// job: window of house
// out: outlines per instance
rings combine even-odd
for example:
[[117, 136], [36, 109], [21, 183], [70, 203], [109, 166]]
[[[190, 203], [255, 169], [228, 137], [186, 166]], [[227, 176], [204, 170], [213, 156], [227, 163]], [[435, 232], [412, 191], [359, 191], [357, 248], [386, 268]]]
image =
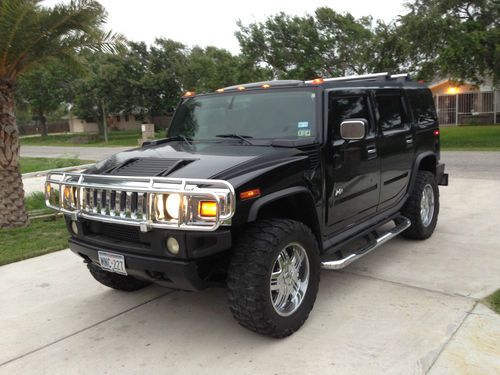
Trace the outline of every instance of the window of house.
[[120, 116], [116, 116], [116, 121], [119, 122], [120, 122]]
[[377, 107], [379, 116], [378, 121], [379, 127], [384, 131], [388, 131], [402, 129], [405, 127], [406, 119], [402, 101], [402, 97], [399, 95], [377, 95], [376, 98]]
[[125, 115], [125, 122], [129, 122], [129, 115]]
[[328, 123], [330, 131], [333, 131], [333, 139], [341, 139], [340, 132], [340, 124], [346, 120], [356, 118], [362, 118], [369, 121], [369, 108], [366, 96], [358, 96], [336, 97], [330, 94], [329, 107], [329, 116]]

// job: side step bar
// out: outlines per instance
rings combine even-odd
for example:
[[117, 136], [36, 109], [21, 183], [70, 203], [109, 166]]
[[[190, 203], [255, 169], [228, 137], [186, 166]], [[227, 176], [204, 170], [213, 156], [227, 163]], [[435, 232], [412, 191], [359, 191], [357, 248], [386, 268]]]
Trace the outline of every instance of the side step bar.
[[388, 241], [395, 237], [408, 228], [411, 224], [410, 220], [404, 217], [399, 217], [398, 220], [399, 223], [393, 228], [387, 232], [380, 235], [374, 240], [369, 243], [357, 251], [352, 253], [341, 259], [332, 261], [326, 261], [321, 263], [321, 267], [324, 269], [334, 270], [341, 269], [345, 267], [374, 250]]

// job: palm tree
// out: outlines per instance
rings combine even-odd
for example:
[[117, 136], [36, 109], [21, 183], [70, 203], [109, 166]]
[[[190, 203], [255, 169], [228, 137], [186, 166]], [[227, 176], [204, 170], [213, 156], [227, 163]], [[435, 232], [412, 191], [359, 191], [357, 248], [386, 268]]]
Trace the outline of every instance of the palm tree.
[[65, 64], [70, 64], [74, 66], [78, 65], [77, 53], [84, 49], [99, 50], [113, 50], [116, 45], [117, 38], [109, 32], [102, 31], [107, 15], [102, 6], [95, 0], [73, 0], [66, 4], [57, 5], [51, 8], [43, 7], [40, 0], [0, 0], [0, 228], [7, 227], [24, 226], [30, 223], [24, 206], [24, 191], [19, 165], [19, 147], [18, 132], [14, 110], [14, 86], [20, 75], [54, 58]]

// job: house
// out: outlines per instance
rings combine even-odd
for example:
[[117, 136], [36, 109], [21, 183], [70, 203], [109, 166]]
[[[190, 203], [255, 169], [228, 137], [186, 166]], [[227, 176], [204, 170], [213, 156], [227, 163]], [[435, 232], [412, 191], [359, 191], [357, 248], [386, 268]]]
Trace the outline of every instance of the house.
[[471, 125], [494, 124], [500, 123], [500, 92], [490, 81], [480, 85], [466, 82], [458, 83], [450, 79], [442, 79], [428, 84], [433, 94], [440, 125], [445, 126]]

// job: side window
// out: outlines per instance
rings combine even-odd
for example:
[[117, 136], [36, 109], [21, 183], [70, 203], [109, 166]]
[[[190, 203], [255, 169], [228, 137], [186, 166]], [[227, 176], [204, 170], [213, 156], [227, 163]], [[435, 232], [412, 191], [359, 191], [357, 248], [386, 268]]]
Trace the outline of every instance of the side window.
[[389, 94], [391, 95], [376, 95], [376, 103], [378, 111], [379, 116], [378, 120], [378, 124], [382, 131], [388, 131], [402, 129], [404, 128], [407, 121], [404, 109], [401, 95]]
[[341, 139], [340, 134], [340, 125], [343, 121], [354, 118], [363, 118], [369, 121], [369, 110], [366, 96], [355, 96], [335, 97], [330, 92], [329, 103], [329, 115], [328, 124], [331, 133], [333, 130], [333, 139]]
[[420, 127], [424, 127], [428, 126], [433, 125], [437, 118], [436, 114], [433, 100], [431, 92], [428, 90], [421, 90], [408, 90], [407, 92], [408, 96], [412, 109], [414, 117], [416, 124]]

